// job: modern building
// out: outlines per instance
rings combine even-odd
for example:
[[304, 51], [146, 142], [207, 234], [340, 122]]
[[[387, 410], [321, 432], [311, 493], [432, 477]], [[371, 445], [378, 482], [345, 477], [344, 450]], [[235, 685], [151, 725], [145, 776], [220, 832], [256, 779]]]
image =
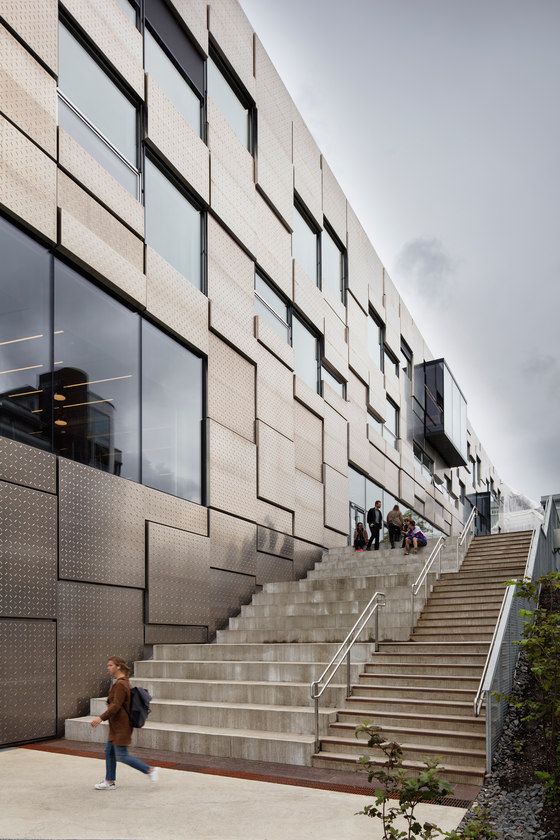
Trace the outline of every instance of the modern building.
[[488, 531], [499, 499], [499, 479], [468, 419], [466, 398], [444, 359], [433, 359], [420, 331], [236, 0], [34, 0], [1, 0], [0, 282], [0, 744], [55, 736], [64, 719], [84, 712], [89, 697], [101, 693], [105, 660], [110, 653], [138, 659], [154, 642], [206, 642], [263, 582], [299, 578], [329, 548], [344, 545], [356, 519], [376, 500], [411, 511], [433, 532], [458, 533], [474, 503], [482, 510], [478, 528]]

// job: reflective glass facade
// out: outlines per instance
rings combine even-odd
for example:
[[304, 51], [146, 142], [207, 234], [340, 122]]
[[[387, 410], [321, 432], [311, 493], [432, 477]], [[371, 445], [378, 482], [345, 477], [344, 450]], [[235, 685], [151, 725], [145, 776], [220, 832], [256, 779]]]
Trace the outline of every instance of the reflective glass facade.
[[207, 74], [208, 94], [213, 100], [228, 122], [242, 144], [249, 149], [250, 143], [250, 127], [249, 110], [241, 101], [223, 72], [210, 57], [207, 63]]
[[424, 421], [424, 437], [442, 456], [447, 466], [461, 466], [467, 463], [467, 415], [466, 402], [444, 359], [424, 363], [419, 369], [421, 380], [423, 377]]
[[188, 83], [148, 29], [145, 33], [145, 69], [155, 80], [184, 118], [199, 135], [201, 131], [201, 102]]

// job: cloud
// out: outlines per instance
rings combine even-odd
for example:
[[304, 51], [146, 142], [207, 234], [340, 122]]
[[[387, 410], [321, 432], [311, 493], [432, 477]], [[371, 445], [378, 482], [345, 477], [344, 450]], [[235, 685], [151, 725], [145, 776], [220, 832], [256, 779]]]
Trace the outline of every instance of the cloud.
[[429, 296], [433, 305], [447, 303], [452, 287], [452, 283], [457, 267], [457, 262], [449, 255], [440, 241], [436, 238], [420, 237], [408, 241], [403, 245], [397, 256], [396, 269], [399, 276], [407, 285], [414, 287], [415, 291]]

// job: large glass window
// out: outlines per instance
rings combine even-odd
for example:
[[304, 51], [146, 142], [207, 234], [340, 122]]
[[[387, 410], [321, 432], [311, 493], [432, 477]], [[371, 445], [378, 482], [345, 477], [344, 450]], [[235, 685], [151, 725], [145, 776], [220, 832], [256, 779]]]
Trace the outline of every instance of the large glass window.
[[294, 207], [293, 222], [292, 245], [292, 254], [294, 258], [312, 281], [317, 285], [319, 280], [318, 269], [318, 236], [316, 230], [313, 229], [297, 206]]
[[2, 261], [0, 307], [0, 434], [22, 442], [50, 449], [51, 434], [48, 407], [51, 393], [50, 316], [50, 257], [46, 249], [36, 243], [0, 217], [0, 252]]
[[318, 390], [318, 340], [314, 333], [306, 327], [302, 321], [295, 315], [292, 321], [292, 341], [294, 352], [295, 373], [299, 377], [311, 388], [316, 391]]
[[202, 406], [203, 384], [202, 360], [188, 351], [149, 323], [142, 321], [142, 469], [143, 483], [155, 488], [195, 502], [201, 503], [202, 443]]
[[200, 135], [201, 131], [201, 102], [181, 73], [147, 28], [145, 34], [145, 68], [147, 73], [151, 75], [189, 125]]
[[139, 194], [137, 109], [79, 41], [78, 41], [62, 23], [59, 27], [59, 124], [123, 185], [135, 195]]
[[343, 250], [335, 240], [327, 228], [322, 231], [321, 244], [321, 270], [322, 290], [336, 300], [342, 300], [344, 303], [344, 276], [345, 256]]
[[146, 159], [145, 173], [146, 229], [146, 242], [152, 247], [169, 263], [197, 288], [201, 288], [202, 282], [201, 270], [202, 234], [202, 220], [201, 213], [171, 182], [151, 160]]
[[371, 360], [378, 366], [380, 370], [383, 370], [384, 327], [380, 320], [370, 312], [368, 319], [368, 354]]
[[255, 303], [257, 312], [285, 341], [290, 342], [290, 332], [288, 306], [283, 300], [257, 272], [255, 275]]
[[387, 397], [386, 408], [386, 417], [383, 429], [383, 434], [384, 438], [392, 443], [396, 448], [399, 435], [399, 408]]
[[225, 117], [239, 139], [244, 146], [250, 149], [251, 144], [250, 127], [250, 115], [249, 110], [242, 102], [224, 74], [212, 58], [209, 58], [207, 64], [207, 78], [208, 94], [214, 101], [221, 112]]
[[54, 360], [52, 413], [55, 451], [64, 456], [114, 474], [138, 481], [140, 477], [139, 448], [140, 377], [139, 372], [139, 317], [61, 262], [55, 260], [54, 313]]
[[427, 481], [432, 481], [434, 470], [434, 461], [421, 448], [418, 444], [414, 443], [413, 446], [414, 457], [420, 465], [422, 474]]

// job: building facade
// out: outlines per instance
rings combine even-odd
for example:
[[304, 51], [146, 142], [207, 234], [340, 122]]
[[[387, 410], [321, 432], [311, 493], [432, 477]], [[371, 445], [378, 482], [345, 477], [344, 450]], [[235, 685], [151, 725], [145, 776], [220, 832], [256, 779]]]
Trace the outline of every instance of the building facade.
[[0, 140], [0, 700], [0, 744], [54, 736], [65, 718], [83, 713], [88, 697], [102, 693], [104, 662], [111, 653], [137, 659], [154, 642], [205, 642], [264, 582], [302, 577], [327, 548], [345, 544], [355, 521], [380, 497], [385, 513], [395, 502], [414, 513], [431, 533], [458, 533], [474, 502], [498, 499], [499, 480], [467, 418], [467, 403], [445, 360], [435, 360], [256, 35], [235, 0], [64, 0], [0, 0], [1, 119]]

